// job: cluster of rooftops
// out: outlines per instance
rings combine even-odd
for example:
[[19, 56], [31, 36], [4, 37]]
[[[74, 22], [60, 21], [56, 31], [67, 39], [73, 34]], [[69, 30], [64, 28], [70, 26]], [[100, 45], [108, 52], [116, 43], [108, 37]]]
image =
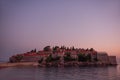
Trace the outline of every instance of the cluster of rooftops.
[[60, 47], [56, 46], [52, 48], [50, 46], [46, 46], [45, 48], [44, 46], [44, 49], [40, 51], [36, 51], [36, 49], [32, 50], [29, 52], [24, 53], [20, 54], [12, 55], [15, 56], [19, 55], [28, 56], [38, 56], [39, 55], [43, 56], [51, 54], [56, 54], [54, 53], [62, 54], [67, 52], [71, 52], [72, 55], [75, 55], [79, 53], [87, 54], [88, 53], [97, 54], [97, 50], [96, 52], [93, 48], [87, 49], [89, 48], [85, 49], [83, 48], [79, 48], [69, 47], [71, 48], [67, 47], [67, 48], [63, 46], [64, 47]]

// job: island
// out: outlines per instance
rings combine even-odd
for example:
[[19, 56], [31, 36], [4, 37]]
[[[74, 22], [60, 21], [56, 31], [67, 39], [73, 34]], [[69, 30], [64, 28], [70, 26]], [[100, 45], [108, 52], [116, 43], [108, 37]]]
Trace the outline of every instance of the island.
[[76, 67], [83, 66], [104, 66], [117, 65], [116, 58], [116, 56], [110, 56], [105, 52], [99, 52], [95, 50], [92, 48], [88, 49], [80, 48], [69, 47], [61, 46], [62, 47], [56, 46], [51, 48], [50, 46], [47, 46], [42, 49], [44, 50], [36, 51], [36, 49], [32, 50], [28, 52], [18, 54], [14, 55], [9, 58], [9, 62], [6, 64], [2, 64], [2, 66], [11, 66], [22, 65], [20, 66], [25, 65], [30, 65], [42, 67], [63, 67], [78, 66]]

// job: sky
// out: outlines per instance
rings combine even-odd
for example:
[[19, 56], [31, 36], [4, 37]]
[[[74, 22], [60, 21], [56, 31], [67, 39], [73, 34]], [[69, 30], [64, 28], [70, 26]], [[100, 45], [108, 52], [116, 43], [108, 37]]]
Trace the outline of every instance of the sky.
[[37, 50], [41, 50], [46, 46], [48, 45], [53, 46], [57, 45], [58, 46], [64, 45], [69, 47], [73, 46], [77, 48], [93, 48], [98, 51], [104, 51], [108, 53], [110, 55], [114, 55], [118, 57], [120, 57], [120, 0], [0, 0], [0, 60], [8, 60], [8, 58], [12, 55], [29, 51], [36, 48]]

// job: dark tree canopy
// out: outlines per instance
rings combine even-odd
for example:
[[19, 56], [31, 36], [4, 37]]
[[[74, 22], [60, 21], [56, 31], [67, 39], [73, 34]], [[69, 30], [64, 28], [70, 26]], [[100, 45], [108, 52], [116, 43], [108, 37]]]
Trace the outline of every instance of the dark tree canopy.
[[54, 48], [53, 46], [53, 51], [58, 51], [60, 49], [59, 46], [55, 46]]
[[29, 52], [36, 52], [36, 49], [32, 50]]
[[71, 53], [70, 52], [66, 52], [64, 57], [64, 61], [68, 62], [69, 61], [74, 61], [77, 60], [71, 57]]
[[90, 48], [90, 51], [94, 51], [94, 49], [92, 48]]
[[51, 51], [51, 50], [50, 46], [46, 46], [45, 48], [44, 46], [44, 51]]
[[82, 53], [79, 53], [78, 56], [78, 61], [84, 62], [89, 61], [90, 63], [91, 59], [91, 55], [89, 54], [86, 55]]

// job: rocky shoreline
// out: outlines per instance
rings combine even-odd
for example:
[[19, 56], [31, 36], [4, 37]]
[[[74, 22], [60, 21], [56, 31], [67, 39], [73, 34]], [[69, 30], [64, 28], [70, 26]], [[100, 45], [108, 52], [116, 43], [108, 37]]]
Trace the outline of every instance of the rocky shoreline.
[[42, 67], [96, 67], [109, 66], [116, 66], [118, 64], [107, 64], [99, 62], [67, 62], [63, 63], [55, 62], [51, 62], [49, 63], [42, 63], [37, 66]]
[[4, 63], [0, 63], [0, 68], [13, 67], [24, 66], [22, 67], [27, 66], [32, 66], [45, 67], [97, 67], [110, 66], [115, 66], [118, 64], [111, 65], [113, 64], [106, 64], [98, 62], [93, 62], [95, 63], [91, 62], [67, 62], [63, 63], [57, 62], [43, 63], [39, 64], [38, 62], [23, 62], [11, 63], [8, 62]]

